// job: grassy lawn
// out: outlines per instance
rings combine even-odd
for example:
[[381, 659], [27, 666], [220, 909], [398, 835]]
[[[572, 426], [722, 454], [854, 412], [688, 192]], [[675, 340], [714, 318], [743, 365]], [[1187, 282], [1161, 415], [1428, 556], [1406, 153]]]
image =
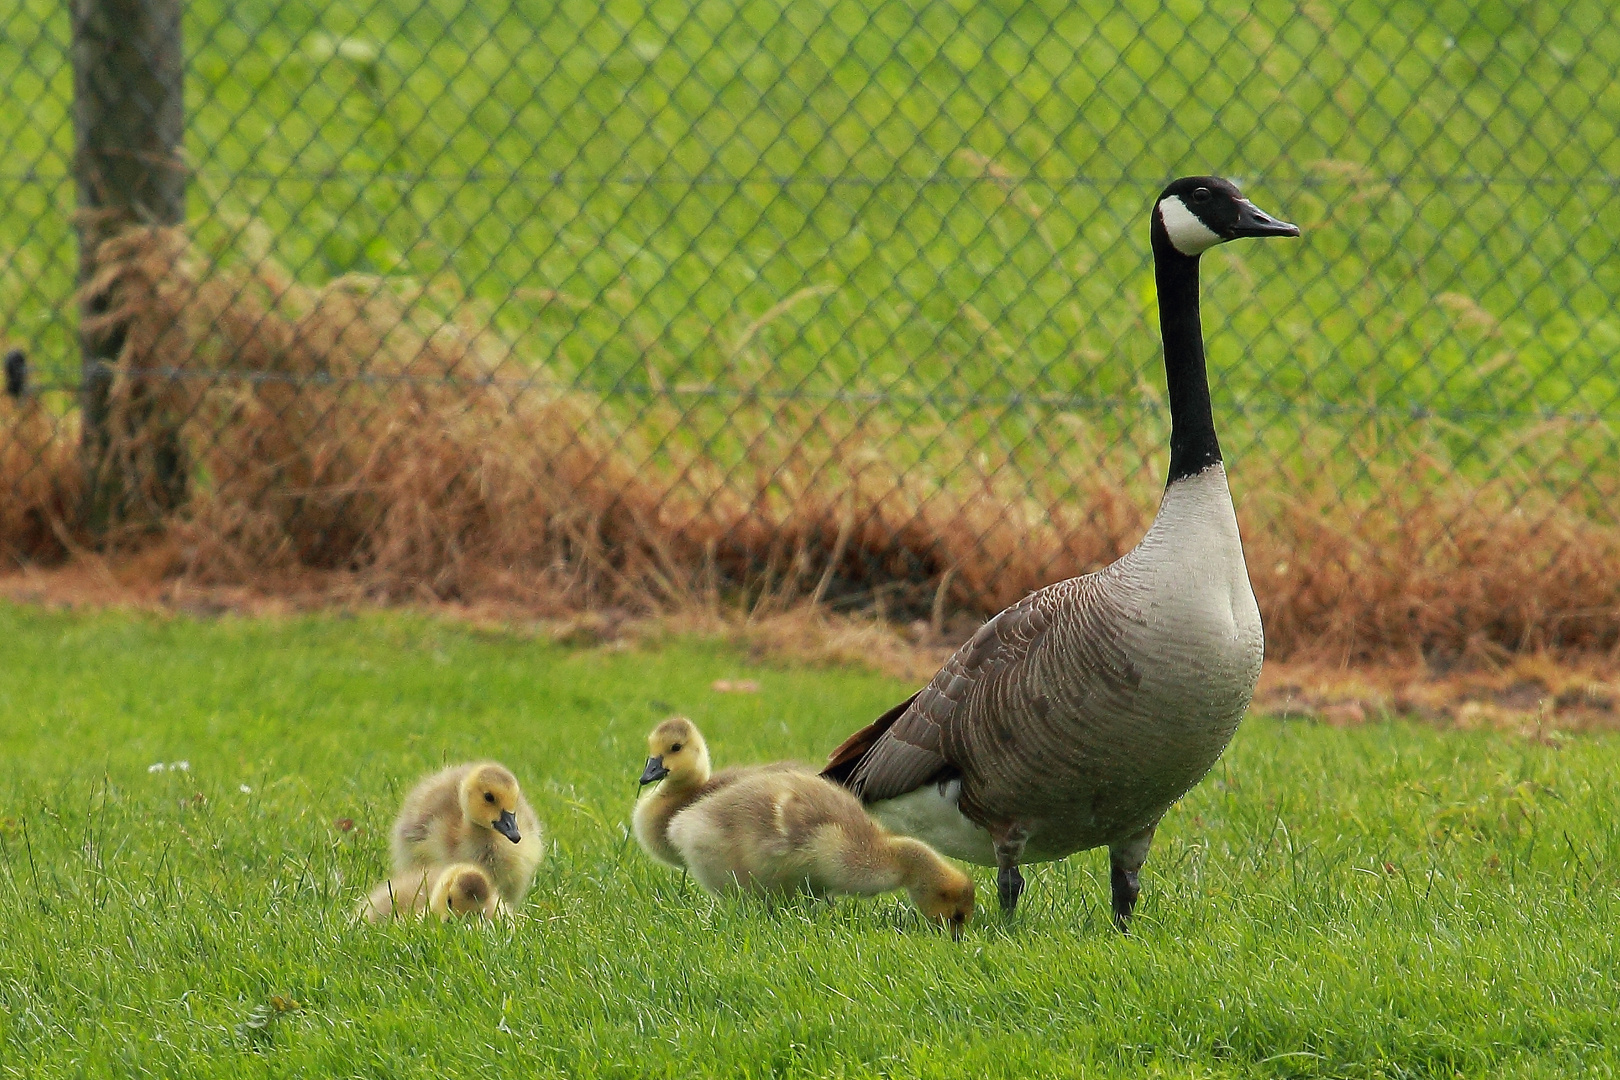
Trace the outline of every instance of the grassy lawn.
[[[572, 649], [397, 615], [204, 622], [0, 607], [0, 841], [0, 1076], [1411, 1076], [1613, 1076], [1620, 1064], [1620, 962], [1613, 940], [1620, 847], [1612, 815], [1620, 769], [1612, 736], [1548, 745], [1493, 734], [1386, 725], [1344, 730], [1250, 718], [1217, 771], [1168, 816], [1153, 856], [1136, 933], [1126, 941], [1107, 929], [1104, 860], [1095, 852], [1038, 869], [1016, 922], [986, 912], [958, 945], [920, 923], [901, 898], [781, 905], [713, 901], [643, 857], [625, 832], [647, 728], [674, 710], [703, 723], [720, 762], [817, 756], [906, 688], [872, 673], [766, 664], [717, 646], [675, 640], [653, 650]], [[352, 899], [384, 871], [387, 826], [407, 785], [430, 767], [478, 754], [500, 757], [520, 774], [552, 848], [515, 927], [353, 926]], [[756, 678], [758, 695], [713, 693], [715, 678]]]

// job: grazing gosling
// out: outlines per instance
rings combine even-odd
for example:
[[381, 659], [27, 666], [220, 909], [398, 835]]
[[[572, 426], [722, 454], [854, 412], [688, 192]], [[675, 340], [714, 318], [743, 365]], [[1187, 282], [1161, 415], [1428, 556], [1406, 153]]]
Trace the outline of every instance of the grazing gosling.
[[707, 745], [693, 721], [678, 715], [661, 722], [648, 736], [649, 756], [638, 783], [643, 787], [656, 782], [658, 786], [642, 793], [638, 799], [632, 815], [633, 832], [640, 846], [654, 859], [681, 869], [685, 866], [681, 856], [669, 840], [668, 827], [672, 818], [687, 807], [743, 778], [767, 771], [810, 771], [808, 766], [787, 762], [763, 766], [737, 767], [712, 772]]
[[422, 918], [430, 912], [446, 922], [453, 916], [471, 915], [492, 918], [507, 911], [487, 871], [474, 863], [459, 863], [447, 866], [412, 870], [379, 883], [359, 905], [357, 916], [375, 925], [394, 917]]
[[475, 863], [488, 872], [502, 900], [514, 907], [520, 904], [530, 887], [543, 852], [539, 824], [511, 772], [495, 762], [480, 762], [449, 767], [423, 779], [407, 796], [391, 833], [394, 874], [454, 863]]
[[802, 891], [821, 896], [841, 893], [871, 895], [904, 888], [927, 919], [947, 926], [958, 939], [974, 910], [973, 880], [920, 840], [891, 835], [869, 817], [856, 797], [837, 785], [812, 774], [790, 771], [768, 771], [745, 777], [679, 811], [668, 824], [669, 841], [700, 885], [713, 892], [746, 891], [771, 895]]
[[429, 911], [446, 921], [455, 916], [474, 916], [492, 918], [507, 911], [487, 870], [475, 863], [458, 863], [445, 867], [439, 871], [429, 899]]

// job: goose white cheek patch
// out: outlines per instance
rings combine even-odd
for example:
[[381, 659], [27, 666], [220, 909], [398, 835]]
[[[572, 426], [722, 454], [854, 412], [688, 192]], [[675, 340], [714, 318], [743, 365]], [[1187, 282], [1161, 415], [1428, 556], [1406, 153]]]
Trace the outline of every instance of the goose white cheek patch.
[[1221, 238], [1190, 211], [1178, 196], [1171, 196], [1162, 200], [1157, 207], [1172, 245], [1184, 255], [1197, 255], [1221, 242]]

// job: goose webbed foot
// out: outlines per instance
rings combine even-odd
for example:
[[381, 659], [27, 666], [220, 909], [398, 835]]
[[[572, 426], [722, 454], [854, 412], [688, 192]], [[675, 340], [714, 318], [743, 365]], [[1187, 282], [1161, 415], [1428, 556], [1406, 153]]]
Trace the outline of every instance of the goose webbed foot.
[[1129, 923], [1140, 892], [1140, 872], [1148, 853], [1157, 823], [1121, 843], [1110, 845], [1110, 878], [1112, 897], [1112, 921], [1115, 928], [1122, 933], [1128, 933]]

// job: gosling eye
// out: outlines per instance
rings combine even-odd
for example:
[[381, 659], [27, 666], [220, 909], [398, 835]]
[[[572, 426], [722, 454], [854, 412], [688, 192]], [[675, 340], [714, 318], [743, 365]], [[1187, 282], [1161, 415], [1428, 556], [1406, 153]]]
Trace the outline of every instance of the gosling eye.
[[488, 803], [495, 803], [495, 796], [489, 792], [484, 792], [484, 800]]
[[670, 753], [678, 753], [682, 748], [683, 744], [679, 743], [674, 743], [670, 748]]
[[1212, 196], [1212, 192], [1206, 187], [1199, 187], [1192, 193], [1192, 198], [1195, 203], [1207, 203]]

